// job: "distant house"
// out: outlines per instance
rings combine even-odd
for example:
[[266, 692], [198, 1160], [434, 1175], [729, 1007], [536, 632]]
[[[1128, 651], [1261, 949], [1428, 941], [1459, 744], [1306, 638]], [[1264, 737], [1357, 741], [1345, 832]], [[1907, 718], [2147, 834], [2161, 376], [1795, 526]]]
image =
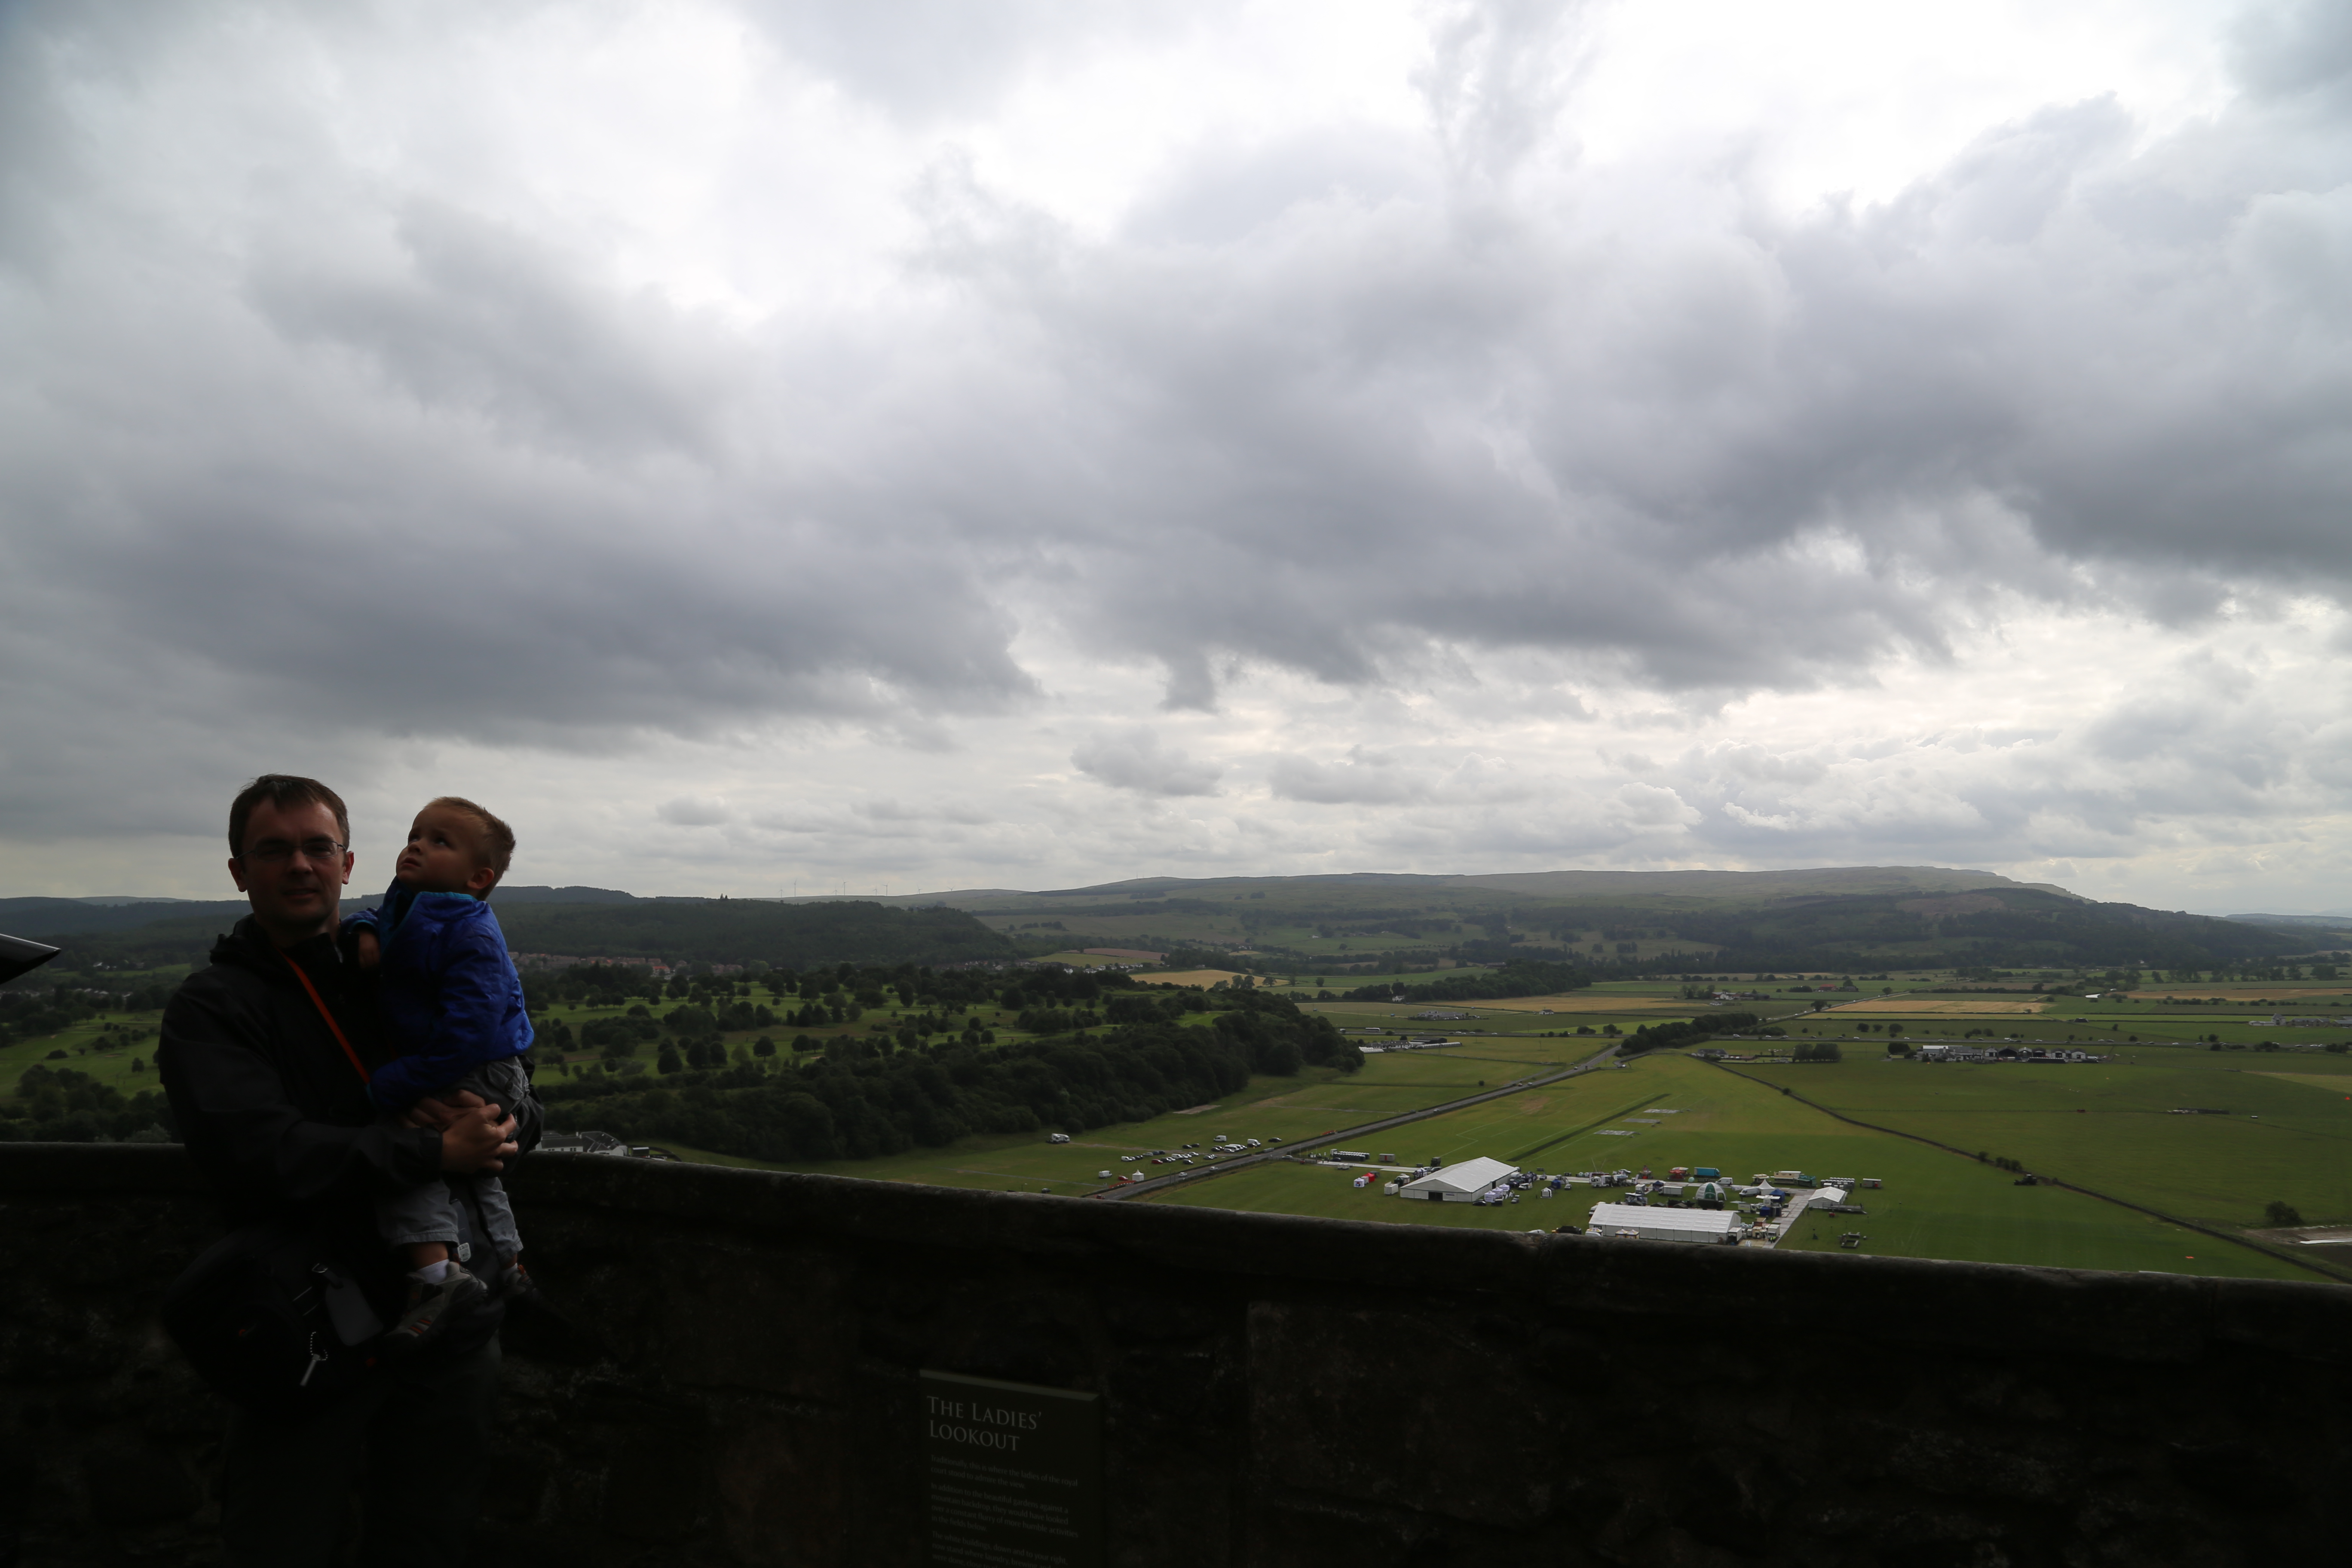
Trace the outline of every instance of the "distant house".
[[628, 1145], [616, 1136], [599, 1131], [589, 1130], [578, 1131], [547, 1131], [542, 1134], [535, 1152], [544, 1153], [557, 1152], [625, 1157], [630, 1153]]

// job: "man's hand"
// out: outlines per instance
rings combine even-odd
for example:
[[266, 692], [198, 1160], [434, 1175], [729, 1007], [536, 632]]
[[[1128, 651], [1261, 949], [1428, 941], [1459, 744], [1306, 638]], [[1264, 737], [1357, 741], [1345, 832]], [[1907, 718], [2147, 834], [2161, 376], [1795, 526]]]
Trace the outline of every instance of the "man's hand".
[[380, 964], [380, 942], [373, 931], [362, 928], [354, 934], [354, 951], [357, 963], [362, 970], [375, 970]]
[[400, 1117], [408, 1127], [436, 1127], [441, 1131], [442, 1169], [453, 1173], [501, 1172], [505, 1158], [518, 1153], [516, 1121], [501, 1113], [497, 1106], [470, 1092], [461, 1091], [419, 1100]]
[[481, 1097], [469, 1091], [456, 1090], [421, 1099], [400, 1114], [399, 1120], [406, 1126], [416, 1128], [445, 1128], [463, 1111], [482, 1107], [489, 1103]]

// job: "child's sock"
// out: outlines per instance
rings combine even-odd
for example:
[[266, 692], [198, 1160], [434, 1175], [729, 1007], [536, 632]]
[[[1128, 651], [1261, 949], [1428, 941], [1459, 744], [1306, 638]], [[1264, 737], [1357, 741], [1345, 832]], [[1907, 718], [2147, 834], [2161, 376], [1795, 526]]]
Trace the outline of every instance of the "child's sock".
[[446, 1257], [410, 1271], [410, 1278], [427, 1284], [440, 1284], [455, 1266], [454, 1261]]

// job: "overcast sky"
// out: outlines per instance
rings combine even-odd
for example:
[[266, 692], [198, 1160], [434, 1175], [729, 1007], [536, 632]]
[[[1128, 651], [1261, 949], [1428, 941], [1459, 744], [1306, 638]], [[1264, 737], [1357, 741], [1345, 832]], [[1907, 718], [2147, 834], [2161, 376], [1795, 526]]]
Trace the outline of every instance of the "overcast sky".
[[1925, 863], [1982, 868], [2173, 909], [2352, 910], [2352, 6], [2285, 4], [1384, 4], [1378, 0], [906, 0], [329, 5], [28, 0], [0, 12], [0, 893], [225, 895], [226, 801], [256, 771], [315, 773], [351, 799], [362, 884], [375, 884], [424, 798], [470, 795], [515, 825], [518, 880], [716, 893], [1066, 886], [1135, 876]]

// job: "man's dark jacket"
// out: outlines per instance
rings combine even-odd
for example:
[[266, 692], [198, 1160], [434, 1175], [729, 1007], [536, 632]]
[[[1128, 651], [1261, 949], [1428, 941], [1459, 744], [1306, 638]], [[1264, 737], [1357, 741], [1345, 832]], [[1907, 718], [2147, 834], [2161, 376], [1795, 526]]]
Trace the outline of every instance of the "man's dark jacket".
[[[164, 1010], [158, 1055], [160, 1074], [184, 1142], [232, 1228], [276, 1219], [304, 1226], [331, 1245], [362, 1278], [381, 1310], [398, 1295], [400, 1268], [376, 1232], [373, 1205], [379, 1194], [440, 1177], [440, 1132], [383, 1124], [362, 1079], [289, 965], [299, 963], [370, 1068], [388, 1057], [331, 937], [321, 934], [281, 952], [248, 916], [212, 949], [209, 966], [185, 980]], [[468, 1350], [496, 1331], [500, 1313], [492, 1308], [444, 1336], [442, 1354]], [[537, 1142], [536, 1121], [518, 1132], [525, 1150]]]

